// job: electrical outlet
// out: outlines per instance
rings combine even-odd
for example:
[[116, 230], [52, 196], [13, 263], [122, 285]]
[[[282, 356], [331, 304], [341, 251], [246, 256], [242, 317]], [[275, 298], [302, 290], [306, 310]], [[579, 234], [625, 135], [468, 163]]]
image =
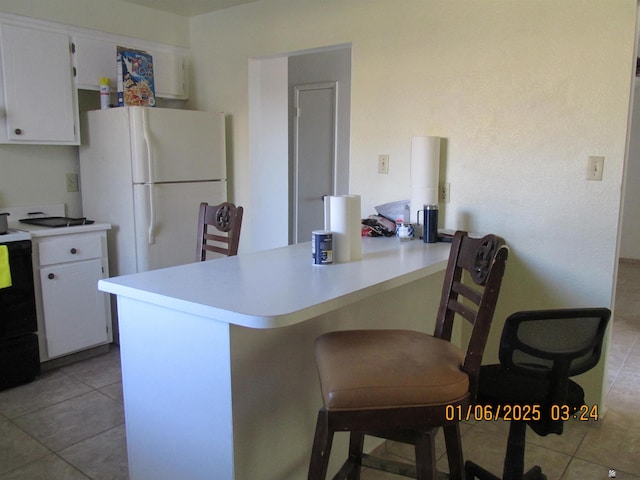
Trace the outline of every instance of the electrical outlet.
[[378, 158], [378, 173], [381, 174], [388, 174], [389, 172], [389, 155], [385, 154], [380, 154]]
[[79, 191], [78, 184], [78, 175], [75, 173], [67, 173], [66, 176], [66, 186], [67, 192], [77, 192]]
[[587, 180], [592, 180], [601, 181], [603, 177], [603, 172], [604, 156], [589, 156], [588, 159], [587, 176]]
[[450, 199], [450, 184], [449, 182], [439, 183], [439, 201], [446, 203], [449, 203]]

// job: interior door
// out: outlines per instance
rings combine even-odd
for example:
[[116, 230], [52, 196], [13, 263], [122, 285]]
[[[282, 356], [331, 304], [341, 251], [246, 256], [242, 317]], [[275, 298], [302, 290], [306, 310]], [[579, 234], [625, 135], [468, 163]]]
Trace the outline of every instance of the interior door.
[[296, 120], [294, 124], [294, 167], [292, 241], [296, 243], [310, 241], [312, 230], [324, 229], [324, 196], [334, 194], [335, 188], [337, 87], [335, 81], [320, 84], [295, 86], [295, 95]]

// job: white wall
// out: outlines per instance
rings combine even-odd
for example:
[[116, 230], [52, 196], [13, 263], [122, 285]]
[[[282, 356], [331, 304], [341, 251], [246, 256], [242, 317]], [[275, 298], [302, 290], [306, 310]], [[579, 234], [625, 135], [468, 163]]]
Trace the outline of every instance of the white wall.
[[[267, 0], [192, 18], [192, 45], [194, 56], [193, 99], [198, 108], [223, 110], [233, 118], [234, 199], [246, 206], [245, 216], [252, 216], [252, 173], [249, 162], [248, 59], [338, 44], [352, 43], [351, 164], [350, 191], [362, 195], [363, 215], [368, 215], [376, 204], [409, 197], [409, 148], [412, 135], [437, 135], [445, 138], [445, 178], [451, 185], [451, 202], [443, 206], [444, 226], [504, 235], [512, 251], [488, 352], [495, 352], [503, 317], [515, 310], [570, 306], [611, 306], [617, 257], [616, 249], [630, 87], [633, 65], [636, 0], [576, 0], [520, 2], [509, 0], [367, 0]], [[585, 181], [587, 156], [605, 155], [605, 174], [602, 182]], [[601, 401], [603, 363], [585, 379], [590, 402]], [[377, 154], [390, 154], [390, 175], [377, 175]], [[248, 229], [242, 236], [256, 235]]]
[[[229, 194], [230, 201], [245, 206], [243, 202], [237, 200], [236, 191], [238, 183], [232, 180], [240, 177], [251, 182], [252, 205], [260, 205], [262, 214], [243, 217], [243, 230], [253, 231], [256, 235], [241, 234], [241, 244], [255, 251], [279, 247], [287, 244], [289, 211], [288, 210], [288, 142], [287, 135], [273, 135], [272, 131], [288, 132], [288, 69], [286, 56], [263, 60], [251, 60], [249, 70], [250, 112], [252, 125], [256, 126], [250, 142], [252, 154], [262, 160], [251, 165], [251, 174], [249, 178], [237, 171], [238, 165], [233, 161], [234, 166], [233, 173], [229, 175], [231, 186]], [[231, 115], [232, 124], [235, 116]]]

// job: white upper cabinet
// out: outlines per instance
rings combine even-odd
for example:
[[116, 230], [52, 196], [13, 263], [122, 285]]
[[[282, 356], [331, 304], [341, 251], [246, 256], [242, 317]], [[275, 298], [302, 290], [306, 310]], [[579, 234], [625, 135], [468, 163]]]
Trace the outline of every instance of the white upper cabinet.
[[79, 144], [77, 93], [73, 79], [72, 55], [70, 49], [70, 37], [62, 33], [3, 23], [0, 27], [0, 50], [2, 70], [0, 78], [0, 90], [2, 94], [0, 101], [0, 143], [67, 144]]
[[116, 47], [121, 46], [145, 51], [152, 55], [153, 61], [155, 93], [157, 97], [184, 100], [188, 99], [186, 55], [173, 51], [146, 47], [127, 39], [115, 39], [103, 37], [78, 35], [73, 37], [77, 74], [77, 88], [88, 90], [99, 90], [99, 81], [101, 77], [108, 77], [113, 92], [116, 87]]
[[78, 89], [99, 90], [100, 77], [109, 77], [112, 91], [116, 91], [116, 46], [121, 46], [146, 51], [153, 56], [155, 93], [158, 98], [188, 100], [188, 49], [60, 24], [7, 14], [0, 13], [0, 144], [25, 144], [80, 145]]

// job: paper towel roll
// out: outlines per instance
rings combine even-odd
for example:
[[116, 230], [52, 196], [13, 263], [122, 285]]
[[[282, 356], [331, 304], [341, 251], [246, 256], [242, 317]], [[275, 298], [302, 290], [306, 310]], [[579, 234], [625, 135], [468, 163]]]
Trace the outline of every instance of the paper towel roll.
[[362, 258], [361, 220], [361, 197], [358, 195], [347, 195], [347, 200], [349, 212], [349, 232], [350, 256], [350, 261], [356, 261]]
[[344, 195], [340, 196], [325, 196], [325, 230], [333, 232], [333, 243], [334, 261], [338, 263], [343, 263], [360, 259], [362, 255], [361, 250], [361, 221], [360, 217], [361, 213], [361, 203], [360, 196], [356, 195]]
[[417, 212], [422, 210], [424, 205], [438, 205], [438, 199], [439, 168], [440, 158], [440, 137], [412, 137], [411, 144], [410, 181], [411, 193], [410, 202], [411, 222], [417, 221]]

